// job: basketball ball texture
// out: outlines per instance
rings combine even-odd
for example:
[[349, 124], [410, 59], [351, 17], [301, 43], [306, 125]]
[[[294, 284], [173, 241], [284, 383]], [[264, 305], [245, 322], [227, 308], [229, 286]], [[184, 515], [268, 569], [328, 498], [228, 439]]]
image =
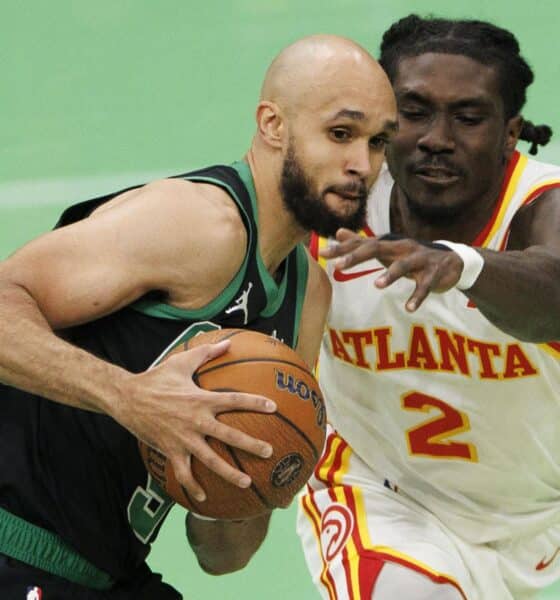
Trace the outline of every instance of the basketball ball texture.
[[276, 508], [285, 508], [310, 477], [320, 455], [325, 439], [326, 416], [323, 398], [317, 382], [305, 363], [294, 350], [277, 339], [255, 331], [239, 329], [221, 329], [200, 334], [174, 349], [173, 353], [207, 343], [215, 343], [225, 339], [232, 340], [227, 352], [203, 365], [195, 373], [194, 380], [197, 385], [209, 391], [238, 391], [263, 395], [274, 400], [278, 410], [271, 414], [243, 411], [230, 411], [217, 415], [218, 420], [271, 444], [274, 452], [269, 459], [260, 458], [211, 438], [207, 440], [215, 452], [238, 469], [250, 475], [253, 484], [244, 490], [227, 482], [210, 470], [196, 458], [192, 457], [192, 474], [206, 491], [207, 499], [199, 503], [176, 481], [171, 464], [161, 452], [139, 441], [141, 454], [148, 471], [175, 501], [198, 514], [219, 519], [237, 519], [252, 518]]

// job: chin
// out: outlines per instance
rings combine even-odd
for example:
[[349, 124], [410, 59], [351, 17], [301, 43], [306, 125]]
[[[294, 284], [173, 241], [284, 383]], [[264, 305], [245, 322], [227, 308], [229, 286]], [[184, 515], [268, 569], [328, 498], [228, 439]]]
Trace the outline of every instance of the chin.
[[444, 224], [454, 222], [462, 217], [464, 212], [465, 204], [453, 204], [441, 202], [435, 202], [432, 197], [429, 202], [419, 202], [408, 200], [408, 205], [410, 212], [424, 221], [428, 222]]

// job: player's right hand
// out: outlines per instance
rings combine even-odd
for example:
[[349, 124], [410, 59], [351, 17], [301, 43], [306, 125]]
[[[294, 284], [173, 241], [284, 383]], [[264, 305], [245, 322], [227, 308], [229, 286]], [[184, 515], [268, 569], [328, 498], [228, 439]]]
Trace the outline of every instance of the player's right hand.
[[123, 399], [114, 412], [113, 417], [142, 441], [164, 453], [171, 462], [177, 480], [197, 501], [205, 500], [204, 490], [194, 478], [191, 468], [191, 456], [195, 457], [228, 482], [243, 488], [251, 486], [251, 477], [232, 466], [211, 449], [206, 440], [207, 436], [266, 459], [273, 453], [271, 446], [217, 420], [216, 415], [225, 411], [241, 410], [271, 413], [276, 410], [276, 404], [266, 397], [240, 392], [212, 392], [201, 389], [194, 382], [192, 376], [201, 365], [222, 354], [228, 349], [230, 342], [226, 340], [215, 344], [205, 344], [170, 356], [157, 366], [143, 373], [131, 375], [128, 380]]

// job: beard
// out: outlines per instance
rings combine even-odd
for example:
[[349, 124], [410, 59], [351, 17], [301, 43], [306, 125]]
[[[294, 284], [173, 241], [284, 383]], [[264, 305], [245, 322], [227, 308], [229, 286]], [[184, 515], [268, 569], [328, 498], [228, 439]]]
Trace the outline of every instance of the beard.
[[404, 192], [405, 199], [410, 212], [419, 220], [428, 224], [432, 224], [439, 227], [449, 226], [454, 224], [461, 219], [463, 214], [468, 207], [468, 203], [464, 203], [459, 205], [428, 205], [417, 202], [413, 197]]
[[[285, 208], [291, 213], [297, 223], [307, 231], [314, 231], [324, 237], [333, 237], [339, 228], [344, 227], [354, 231], [361, 229], [365, 223], [368, 190], [364, 182], [329, 186], [321, 192], [315, 191], [311, 181], [304, 171], [295, 154], [293, 144], [290, 144], [283, 164], [280, 183], [280, 190]], [[358, 196], [353, 202], [358, 205], [354, 213], [342, 215], [337, 213], [329, 207], [325, 199], [326, 193], [350, 194]]]

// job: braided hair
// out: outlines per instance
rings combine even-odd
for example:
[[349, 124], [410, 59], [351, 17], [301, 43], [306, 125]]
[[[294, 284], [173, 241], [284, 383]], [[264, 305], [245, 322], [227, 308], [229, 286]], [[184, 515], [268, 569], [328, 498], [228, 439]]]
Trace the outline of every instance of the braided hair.
[[[464, 55], [484, 65], [495, 67], [498, 73], [500, 92], [504, 106], [506, 121], [519, 114], [526, 101], [526, 90], [534, 79], [533, 72], [520, 53], [519, 43], [512, 33], [487, 22], [472, 20], [451, 20], [436, 18], [424, 18], [411, 14], [395, 23], [384, 33], [381, 44], [380, 63], [393, 83], [396, 75], [399, 61], [406, 57], [413, 57], [429, 52]], [[530, 153], [537, 154], [538, 146], [547, 144], [552, 134], [551, 128], [547, 125], [535, 125], [529, 121], [524, 121], [519, 139], [531, 142]]]

